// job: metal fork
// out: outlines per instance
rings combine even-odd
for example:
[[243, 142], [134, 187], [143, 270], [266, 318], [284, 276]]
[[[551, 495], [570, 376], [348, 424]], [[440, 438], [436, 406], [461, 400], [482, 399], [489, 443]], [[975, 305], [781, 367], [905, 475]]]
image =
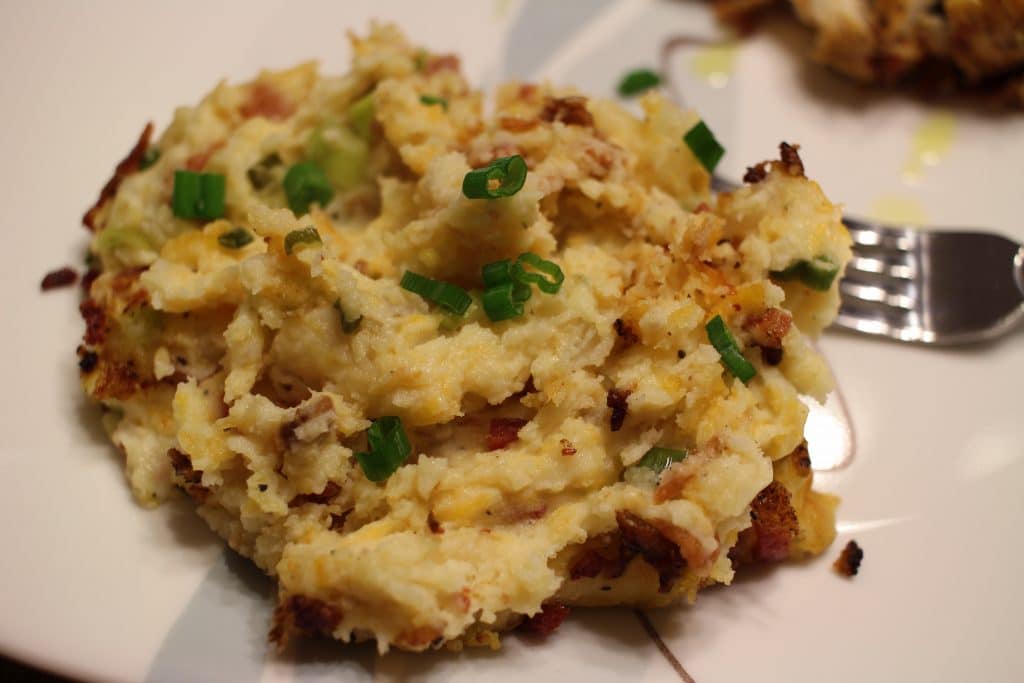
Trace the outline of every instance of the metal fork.
[[[940, 231], [909, 227], [898, 227], [843, 217], [853, 240], [853, 256], [840, 283], [841, 307], [833, 326], [861, 333], [886, 337], [900, 341], [939, 345], [958, 345], [994, 339], [1011, 330], [1024, 316], [1024, 246], [1002, 236], [984, 232]], [[715, 176], [712, 187], [721, 192], [736, 190], [738, 185]]]

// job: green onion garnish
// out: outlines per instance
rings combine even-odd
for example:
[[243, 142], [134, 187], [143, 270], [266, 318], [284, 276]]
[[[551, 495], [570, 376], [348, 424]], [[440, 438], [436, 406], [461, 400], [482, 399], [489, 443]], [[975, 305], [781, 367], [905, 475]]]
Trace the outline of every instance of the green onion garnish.
[[177, 170], [175, 174], [172, 201], [173, 214], [179, 218], [212, 220], [223, 216], [225, 208], [226, 178], [223, 174], [201, 173], [185, 170]]
[[428, 106], [441, 105], [444, 111], [448, 111], [448, 101], [444, 98], [436, 96], [424, 94], [419, 97], [421, 103]]
[[347, 335], [355, 333], [360, 326], [363, 316], [361, 315], [354, 318], [348, 318], [341, 304], [340, 299], [337, 299], [334, 304], [334, 307], [338, 312], [341, 319], [341, 323], [342, 331]]
[[220, 245], [226, 248], [233, 249], [240, 249], [253, 241], [253, 236], [246, 229], [237, 227], [221, 234], [217, 238]]
[[657, 86], [661, 83], [661, 77], [655, 72], [649, 69], [643, 68], [634, 70], [625, 75], [618, 85], [618, 91], [621, 96], [628, 97], [636, 95], [644, 91]]
[[717, 315], [706, 324], [706, 331], [710, 342], [719, 353], [723, 364], [728, 370], [745, 384], [756, 375], [756, 369], [741, 353], [734, 338], [726, 326], [720, 315]]
[[469, 307], [472, 301], [471, 296], [463, 289], [455, 285], [443, 281], [437, 280], [406, 270], [400, 282], [401, 287], [420, 296], [428, 301], [432, 302], [457, 315], [463, 315]]
[[283, 163], [278, 154], [275, 152], [266, 156], [260, 161], [248, 169], [247, 176], [254, 189], [261, 190], [266, 187], [274, 181], [274, 169]]
[[651, 447], [636, 464], [637, 467], [643, 467], [651, 470], [657, 474], [669, 468], [673, 463], [680, 462], [687, 457], [687, 451], [660, 447]]
[[830, 288], [839, 272], [839, 266], [826, 256], [818, 256], [811, 260], [801, 260], [781, 271], [774, 271], [770, 274], [776, 279], [781, 280], [798, 279], [808, 287], [817, 291], [826, 291]]
[[[564, 280], [564, 274], [560, 267], [553, 262], [541, 258], [535, 254], [527, 252], [520, 255], [512, 266], [511, 270], [513, 279], [524, 284], [536, 284], [541, 291], [548, 294], [557, 294]], [[530, 266], [538, 271], [537, 273], [529, 272], [524, 268], [524, 264]]]
[[374, 92], [370, 92], [349, 106], [347, 114], [350, 125], [359, 137], [366, 141], [370, 140], [372, 133], [372, 125], [375, 118], [375, 103]]
[[289, 206], [296, 216], [304, 215], [308, 212], [310, 204], [316, 202], [322, 207], [326, 205], [334, 195], [334, 191], [329, 182], [323, 170], [314, 162], [307, 161], [295, 164], [289, 169], [284, 178], [283, 185]]
[[322, 239], [314, 226], [309, 226], [304, 228], [292, 231], [286, 235], [284, 243], [286, 254], [291, 255], [297, 246], [303, 244], [322, 244]]
[[[520, 283], [509, 282], [504, 284], [490, 287], [483, 292], [481, 299], [482, 306], [489, 319], [496, 322], [520, 316], [524, 313], [523, 300], [516, 298], [516, 286]], [[530, 288], [526, 288], [527, 294]]]
[[410, 443], [399, 418], [394, 416], [385, 416], [375, 420], [367, 432], [369, 452], [356, 452], [355, 456], [365, 476], [371, 481], [378, 482], [386, 480], [407, 460], [412, 451]]
[[713, 173], [717, 165], [725, 153], [725, 149], [720, 144], [703, 121], [700, 121], [684, 135], [683, 139], [698, 160], [709, 173]]
[[147, 148], [143, 154], [139, 164], [139, 169], [144, 170], [150, 167], [157, 162], [161, 154], [161, 150], [158, 147], [152, 146]]
[[472, 170], [466, 174], [463, 181], [462, 190], [465, 197], [472, 199], [492, 199], [512, 196], [522, 188], [527, 174], [527, 166], [522, 157], [517, 155], [497, 159], [484, 167]]

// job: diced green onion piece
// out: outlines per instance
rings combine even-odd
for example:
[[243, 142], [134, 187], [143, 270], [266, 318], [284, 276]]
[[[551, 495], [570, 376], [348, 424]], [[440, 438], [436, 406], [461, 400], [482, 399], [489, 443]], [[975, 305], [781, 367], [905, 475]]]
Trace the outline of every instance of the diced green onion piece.
[[324, 122], [311, 133], [306, 146], [306, 156], [322, 168], [332, 186], [342, 190], [350, 189], [362, 183], [366, 177], [366, 168], [369, 157], [369, 144], [348, 127], [336, 122]]
[[352, 128], [359, 137], [365, 141], [370, 141], [372, 134], [372, 125], [375, 118], [375, 103], [374, 92], [370, 92], [349, 106], [347, 113], [348, 119]]
[[421, 103], [428, 106], [441, 105], [444, 111], [448, 111], [448, 103], [447, 99], [437, 96], [425, 94], [419, 97]]
[[516, 287], [518, 283], [512, 282], [490, 287], [483, 292], [481, 299], [482, 306], [489, 319], [496, 322], [521, 316], [524, 311], [523, 301], [516, 298]]
[[293, 165], [286, 174], [283, 181], [283, 186], [290, 208], [297, 217], [308, 213], [310, 204], [316, 202], [323, 208], [333, 197], [334, 191], [322, 168], [310, 160]]
[[680, 462], [685, 459], [688, 451], [659, 447], [651, 447], [636, 464], [637, 467], [643, 467], [651, 470], [657, 474], [669, 468], [673, 463]]
[[641, 68], [630, 72], [623, 77], [618, 86], [618, 91], [621, 96], [628, 97], [636, 95], [644, 91], [657, 86], [661, 83], [661, 77], [655, 72], [649, 69]]
[[226, 178], [223, 174], [201, 173], [185, 170], [175, 171], [172, 199], [172, 208], [175, 216], [182, 218], [211, 220], [224, 216], [226, 188]]
[[161, 154], [161, 150], [158, 147], [152, 146], [147, 148], [143, 154], [139, 164], [139, 169], [144, 170], [150, 167], [158, 161]]
[[337, 299], [334, 304], [334, 307], [338, 312], [341, 319], [342, 332], [348, 335], [355, 333], [360, 326], [363, 316], [361, 315], [354, 318], [348, 318], [341, 304], [340, 299]]
[[[527, 252], [520, 255], [512, 266], [511, 270], [513, 279], [524, 284], [536, 284], [541, 291], [548, 294], [556, 294], [564, 281], [564, 274], [560, 267], [553, 262], [541, 258], [535, 254]], [[537, 273], [529, 272], [524, 268], [524, 264], [530, 266], [538, 271]]]
[[240, 227], [235, 228], [223, 233], [218, 236], [218, 243], [225, 248], [234, 249], [240, 249], [253, 241], [253, 237], [251, 233]]
[[517, 155], [497, 159], [484, 167], [472, 170], [466, 174], [463, 181], [462, 190], [465, 197], [472, 199], [492, 199], [513, 196], [523, 187], [527, 173], [527, 166], [522, 157]]
[[274, 180], [274, 169], [283, 163], [279, 155], [275, 152], [268, 155], [248, 169], [247, 176], [254, 189], [261, 190], [271, 184]]
[[355, 456], [365, 476], [371, 481], [378, 482], [386, 480], [407, 460], [412, 451], [410, 443], [399, 418], [392, 416], [385, 416], [375, 420], [367, 432], [369, 452], [356, 452]]
[[488, 289], [509, 283], [513, 283], [512, 296], [513, 300], [521, 303], [529, 300], [532, 291], [528, 283], [521, 282], [514, 279], [512, 270], [513, 262], [508, 259], [485, 264], [482, 268], [482, 280], [486, 290]]
[[726, 152], [703, 121], [700, 121], [685, 134], [683, 139], [695, 156], [710, 174], [712, 173]]
[[284, 243], [286, 254], [291, 255], [297, 246], [303, 244], [322, 244], [322, 239], [314, 226], [309, 226], [304, 228], [292, 231], [286, 235]]
[[745, 384], [756, 375], [756, 368], [742, 355], [734, 338], [719, 314], [717, 315], [706, 324], [707, 335], [712, 345], [719, 353], [723, 364], [728, 370]]
[[406, 270], [399, 284], [402, 288], [414, 293], [429, 301], [438, 305], [447, 310], [460, 316], [464, 314], [472, 302], [472, 298], [465, 290], [455, 285], [443, 281], [437, 280]]
[[770, 274], [777, 280], [787, 280], [798, 279], [809, 288], [818, 291], [827, 291], [832, 285], [839, 272], [839, 266], [826, 256], [821, 255], [811, 260], [800, 260], [781, 271], [774, 271]]

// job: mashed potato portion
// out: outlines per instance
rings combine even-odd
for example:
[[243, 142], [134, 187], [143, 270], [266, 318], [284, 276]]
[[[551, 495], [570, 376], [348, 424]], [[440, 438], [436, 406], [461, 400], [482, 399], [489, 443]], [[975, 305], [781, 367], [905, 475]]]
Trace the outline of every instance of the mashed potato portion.
[[[91, 216], [99, 272], [81, 309], [88, 325], [79, 353], [84, 389], [102, 404], [112, 440], [124, 454], [131, 488], [142, 505], [156, 505], [180, 487], [213, 529], [280, 583], [272, 639], [315, 633], [409, 649], [498, 644], [498, 633], [521, 622], [549, 631], [562, 605], [660, 605], [695, 597], [698, 587], [732, 580], [735, 563], [820, 553], [834, 537], [834, 498], [812, 491], [800, 393], [824, 399], [833, 381], [809, 339], [829, 323], [838, 305], [836, 285], [812, 288], [792, 270], [817, 259], [841, 268], [850, 255], [839, 212], [803, 174], [795, 148], [784, 146], [783, 160], [754, 168], [748, 185], [730, 195], [710, 196], [709, 175], [682, 139], [699, 118], [654, 93], [644, 96], [639, 119], [618, 105], [547, 86], [514, 82], [498, 89], [493, 117], [459, 74], [457, 58], [417, 50], [392, 26], [374, 26], [367, 38], [353, 38], [353, 70], [341, 77], [322, 76], [311, 63], [236, 86], [221, 84], [195, 107], [181, 108], [155, 145], [145, 136]], [[534, 291], [521, 316], [494, 323], [480, 304], [482, 266], [529, 252], [557, 264], [565, 278], [557, 294]], [[175, 174], [182, 169], [225, 177], [225, 210], [214, 220], [181, 218], [174, 210]], [[398, 417], [412, 452], [386, 480], [371, 481], [359, 462], [375, 419]], [[509, 155], [521, 155], [529, 168], [523, 189], [504, 199], [469, 199], [461, 191], [466, 172]], [[453, 315], [399, 285], [407, 270], [461, 287], [474, 297], [464, 316]], [[757, 375], [744, 384], [724, 365], [705, 328], [719, 315]], [[329, 195], [296, 209], [287, 178], [295, 164], [316, 163], [330, 181]], [[686, 456], [662, 470], [644, 458], [655, 446]]]

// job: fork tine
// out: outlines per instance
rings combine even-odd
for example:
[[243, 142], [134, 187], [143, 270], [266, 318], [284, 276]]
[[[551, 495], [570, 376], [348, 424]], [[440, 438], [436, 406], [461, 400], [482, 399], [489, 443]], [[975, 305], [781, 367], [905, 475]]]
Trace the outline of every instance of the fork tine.
[[854, 245], [854, 249], [866, 253], [871, 253], [876, 249], [885, 252], [908, 252], [916, 248], [920, 240], [920, 231], [910, 228], [897, 228], [885, 226], [873, 225], [847, 219], [846, 224]]
[[916, 292], [911, 282], [904, 292], [893, 291], [894, 287], [860, 281], [847, 276], [840, 281], [840, 292], [844, 299], [855, 299], [863, 302], [883, 305], [907, 311], [915, 310], [917, 301]]
[[930, 333], [922, 327], [919, 314], [915, 311], [844, 296], [834, 325], [851, 330], [869, 334], [886, 336], [901, 341], [925, 342], [932, 341]]

